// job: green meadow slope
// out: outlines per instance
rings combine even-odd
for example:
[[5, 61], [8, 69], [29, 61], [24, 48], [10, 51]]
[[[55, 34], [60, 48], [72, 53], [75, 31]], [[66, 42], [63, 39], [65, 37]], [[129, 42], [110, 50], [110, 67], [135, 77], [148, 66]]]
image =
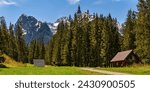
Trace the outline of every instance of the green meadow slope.
[[21, 67], [5, 68], [0, 68], [0, 75], [100, 75], [101, 73], [92, 72], [88, 71], [81, 70], [80, 68], [76, 67], [59, 67], [49, 66], [42, 68], [31, 66], [27, 66], [25, 67]]
[[0, 68], [0, 75], [98, 75], [101, 73], [98, 73], [87, 71], [82, 70], [78, 67], [60, 67], [52, 66], [40, 67], [36, 67], [30, 64], [27, 64], [19, 63], [14, 60], [8, 56], [7, 55], [3, 55], [4, 59], [5, 57], [5, 62], [0, 64], [7, 66], [6, 67], [8, 68]]

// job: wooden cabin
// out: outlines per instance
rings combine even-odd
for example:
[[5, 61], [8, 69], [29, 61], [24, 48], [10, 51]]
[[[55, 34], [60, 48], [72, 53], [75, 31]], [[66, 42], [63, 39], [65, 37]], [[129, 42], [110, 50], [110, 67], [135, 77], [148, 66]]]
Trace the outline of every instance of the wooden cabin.
[[134, 50], [128, 50], [126, 51], [118, 52], [111, 61], [113, 67], [120, 67], [127, 66], [131, 65], [135, 63], [139, 63], [139, 61], [140, 61], [138, 56], [132, 51]]

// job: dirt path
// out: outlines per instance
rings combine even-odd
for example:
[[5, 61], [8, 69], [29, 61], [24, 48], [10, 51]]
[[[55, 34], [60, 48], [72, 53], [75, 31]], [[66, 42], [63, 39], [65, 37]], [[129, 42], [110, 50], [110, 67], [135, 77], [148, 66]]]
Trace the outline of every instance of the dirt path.
[[83, 70], [94, 72], [105, 74], [112, 75], [132, 75], [127, 73], [114, 72], [104, 70], [100, 70], [92, 68], [80, 68]]

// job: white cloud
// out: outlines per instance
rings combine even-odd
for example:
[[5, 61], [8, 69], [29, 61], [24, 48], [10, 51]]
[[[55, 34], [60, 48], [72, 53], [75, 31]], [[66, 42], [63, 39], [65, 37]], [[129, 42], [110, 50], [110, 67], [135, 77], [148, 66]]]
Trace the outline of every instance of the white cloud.
[[0, 0], [0, 5], [16, 5], [16, 2], [11, 1], [7, 0]]
[[71, 4], [76, 4], [77, 3], [81, 1], [79, 0], [66, 0]]

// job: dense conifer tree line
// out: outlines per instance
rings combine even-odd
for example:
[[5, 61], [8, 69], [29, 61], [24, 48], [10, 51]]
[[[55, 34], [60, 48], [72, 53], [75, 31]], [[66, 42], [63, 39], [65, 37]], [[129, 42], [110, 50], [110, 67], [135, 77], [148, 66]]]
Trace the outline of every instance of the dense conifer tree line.
[[14, 59], [19, 62], [26, 63], [33, 63], [32, 60], [35, 59], [44, 59], [45, 57], [45, 46], [43, 42], [33, 41], [29, 44], [26, 44], [24, 38], [24, 36], [22, 28], [22, 24], [20, 22], [19, 24], [16, 29], [17, 30], [14, 30], [14, 26], [10, 23], [9, 28], [7, 28], [6, 24], [5, 19], [3, 16], [2, 19], [0, 22], [0, 51], [8, 55]]
[[133, 11], [129, 10], [128, 15], [128, 17], [125, 23], [124, 30], [123, 47], [122, 45], [123, 49], [134, 49], [135, 53], [140, 57], [142, 63], [148, 63], [149, 65], [150, 61], [150, 53], [149, 55], [150, 49], [150, 1], [148, 0], [139, 0], [138, 3], [137, 7], [138, 11], [138, 12]]
[[73, 19], [69, 15], [69, 21], [63, 21], [58, 25], [57, 32], [50, 41], [49, 44], [44, 44], [44, 41], [33, 40], [30, 44], [26, 44], [24, 40], [24, 36], [21, 22], [17, 27], [14, 31], [14, 27], [11, 23], [7, 29], [6, 23], [4, 18], [4, 16], [0, 22], [0, 51], [8, 55], [13, 58], [19, 62], [28, 63], [33, 63], [33, 59], [45, 59], [46, 63], [50, 65], [65, 66], [78, 66], [83, 67], [87, 66], [91, 67], [95, 67], [99, 66], [104, 67], [111, 67], [110, 61], [115, 55], [119, 51], [133, 49], [135, 53], [139, 56], [142, 62], [148, 64], [150, 63], [150, 53], [149, 55], [150, 49], [150, 0], [139, 0], [137, 7], [138, 11], [134, 11], [130, 10], [128, 11], [127, 18], [125, 22], [122, 27], [124, 33], [120, 33], [117, 20], [118, 19], [112, 18], [111, 13], [107, 16], [99, 15], [96, 13], [91, 17], [89, 10], [83, 14], [79, 5], [77, 12], [74, 14]]
[[83, 15], [80, 9], [80, 6], [79, 6], [77, 11], [74, 15], [74, 17], [73, 21], [70, 22], [72, 23], [68, 23], [64, 21], [61, 22], [58, 27], [58, 31], [49, 44], [46, 58], [47, 62], [50, 61], [50, 64], [53, 65], [57, 65], [64, 66], [62, 65], [73, 66], [88, 66], [92, 67], [101, 66], [105, 66], [109, 67], [110, 65], [110, 61], [117, 52], [120, 51], [120, 46], [119, 41], [120, 35], [118, 31], [117, 22], [117, 20], [111, 17], [111, 15], [106, 16], [95, 14], [94, 13], [93, 18], [91, 21], [89, 11], [87, 11], [88, 13]]

